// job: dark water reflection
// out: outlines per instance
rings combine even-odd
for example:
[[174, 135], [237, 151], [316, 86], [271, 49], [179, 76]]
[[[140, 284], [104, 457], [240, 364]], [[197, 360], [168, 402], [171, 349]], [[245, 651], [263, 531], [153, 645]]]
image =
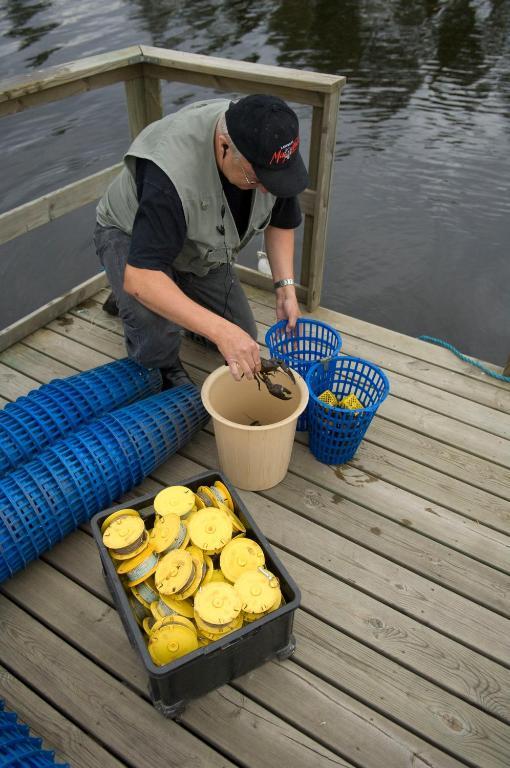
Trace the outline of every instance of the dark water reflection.
[[[447, 339], [467, 353], [503, 364], [510, 350], [510, 320], [508, 243], [510, 238], [510, 3], [506, 0], [310, 0], [233, 1], [219, 0], [40, 0], [8, 0], [0, 4], [0, 65], [4, 77], [139, 42], [200, 53], [346, 75], [349, 83], [343, 93], [336, 148], [323, 305], [413, 335], [425, 333]], [[4, 171], [0, 179], [4, 210], [117, 161], [128, 142], [122, 87], [113, 87], [2, 120], [0, 140]], [[74, 215], [71, 224], [64, 219], [0, 249], [0, 325], [5, 325], [98, 269], [90, 249], [91, 207]], [[165, 88], [165, 106], [168, 111], [203, 95], [203, 91], [183, 84]], [[305, 146], [308, 139], [310, 113], [300, 106]], [[23, 274], [27, 269], [33, 278], [28, 292]]]

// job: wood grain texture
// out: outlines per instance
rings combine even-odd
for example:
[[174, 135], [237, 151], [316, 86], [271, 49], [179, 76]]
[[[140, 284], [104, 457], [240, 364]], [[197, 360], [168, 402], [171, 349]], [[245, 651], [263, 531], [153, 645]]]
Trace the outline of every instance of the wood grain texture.
[[[138, 657], [130, 646], [116, 612], [47, 565], [35, 562], [29, 569], [13, 578], [5, 588], [6, 593], [53, 628], [71, 644], [76, 646], [96, 661], [96, 669], [103, 668], [125, 681], [140, 695], [144, 695], [146, 690], [146, 673]], [[226, 686], [194, 702], [190, 702], [180, 721], [221, 749], [230, 752], [235, 759], [241, 759], [246, 765], [261, 766], [273, 759], [279, 761], [290, 759], [293, 766], [308, 768], [312, 754], [316, 765], [324, 767], [334, 765], [352, 768], [350, 763], [339, 758], [308, 737], [262, 707]], [[171, 725], [174, 738], [187, 732], [153, 712], [153, 733], [158, 739]], [[144, 747], [148, 763], [155, 760], [162, 746], [155, 747], [147, 736]], [[59, 605], [55, 599], [58, 593]]]
[[[0, 652], [3, 663], [16, 673], [30, 680], [31, 685], [44, 692], [46, 698], [54, 707], [66, 712], [71, 719], [86, 731], [93, 732], [97, 740], [107, 744], [116, 755], [130, 764], [145, 765], [147, 758], [147, 744], [151, 745], [152, 760], [174, 766], [191, 765], [204, 768], [230, 766], [230, 762], [174, 722], [155, 717], [153, 707], [145, 700], [107, 673], [72, 646], [46, 628], [4, 597], [0, 595], [0, 607], [2, 612], [3, 630], [0, 636]], [[122, 655], [118, 661], [122, 665]]]
[[28, 335], [70, 308], [85, 300], [108, 282], [104, 273], [98, 275], [94, 276], [57, 298], [52, 300], [42, 307], [12, 324], [0, 332], [0, 351], [4, 350], [13, 344], [23, 339]]
[[118, 174], [123, 166], [121, 162], [106, 169], [67, 185], [0, 215], [0, 243], [5, 243], [42, 225], [50, 222], [66, 214], [100, 198], [110, 183]]
[[56, 750], [55, 760], [59, 762], [68, 761], [75, 768], [123, 768], [124, 764], [118, 760], [86, 733], [77, 727], [0, 664], [0, 675], [2, 696], [8, 709], [16, 712], [20, 721], [25, 723], [31, 728], [31, 736], [39, 736], [43, 738], [43, 749]]

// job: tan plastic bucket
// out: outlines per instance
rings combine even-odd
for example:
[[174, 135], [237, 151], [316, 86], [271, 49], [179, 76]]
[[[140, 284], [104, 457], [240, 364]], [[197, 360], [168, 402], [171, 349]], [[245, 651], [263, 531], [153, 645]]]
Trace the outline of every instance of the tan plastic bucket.
[[[270, 488], [277, 484], [285, 477], [289, 465], [298, 417], [306, 408], [308, 401], [308, 390], [305, 381], [295, 371], [296, 385], [282, 371], [271, 377], [272, 382], [281, 384], [291, 391], [292, 398], [286, 402], [269, 394], [266, 388], [262, 383], [259, 391], [256, 381], [243, 378], [239, 383], [234, 380], [227, 366], [222, 366], [211, 373], [204, 382], [201, 395], [204, 406], [213, 419], [216, 441], [221, 469], [234, 485], [244, 490], [261, 490]], [[253, 422], [259, 422], [261, 426], [252, 426]]]

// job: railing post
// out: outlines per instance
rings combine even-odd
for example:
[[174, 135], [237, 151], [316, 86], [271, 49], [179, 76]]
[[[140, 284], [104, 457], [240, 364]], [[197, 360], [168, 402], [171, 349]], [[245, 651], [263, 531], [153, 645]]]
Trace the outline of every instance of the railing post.
[[161, 95], [161, 84], [160, 79], [145, 75], [143, 77], [133, 80], [125, 82], [125, 87], [129, 126], [132, 140], [140, 133], [142, 129], [152, 122], [159, 119], [163, 116], [162, 100]]
[[[340, 87], [336, 87], [330, 94], [324, 94], [323, 109], [314, 109], [314, 118], [312, 122], [312, 143], [310, 160], [312, 173], [316, 175], [316, 193], [313, 220], [311, 226], [305, 222], [305, 238], [304, 245], [308, 252], [303, 254], [308, 296], [307, 305], [308, 311], [313, 311], [320, 304], [325, 258], [327, 224], [329, 201], [336, 135], [337, 118], [339, 109]], [[312, 152], [317, 154], [313, 157]]]
[[[318, 182], [318, 172], [323, 109], [322, 107], [313, 107], [312, 116], [308, 165], [308, 171], [310, 182], [310, 188], [316, 191]], [[310, 266], [312, 258], [313, 232], [314, 215], [307, 213], [304, 218], [304, 225], [302, 251], [300, 281], [301, 285], [306, 286], [308, 291], [310, 275]]]

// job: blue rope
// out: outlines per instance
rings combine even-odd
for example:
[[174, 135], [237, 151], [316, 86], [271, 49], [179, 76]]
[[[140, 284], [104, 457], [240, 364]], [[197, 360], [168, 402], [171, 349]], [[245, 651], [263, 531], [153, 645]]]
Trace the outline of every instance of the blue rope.
[[463, 354], [451, 344], [440, 339], [421, 334], [418, 339], [432, 343], [447, 349], [453, 353], [462, 360], [477, 367], [488, 375], [499, 380], [510, 383], [510, 376], [505, 376], [494, 371], [477, 361]]

